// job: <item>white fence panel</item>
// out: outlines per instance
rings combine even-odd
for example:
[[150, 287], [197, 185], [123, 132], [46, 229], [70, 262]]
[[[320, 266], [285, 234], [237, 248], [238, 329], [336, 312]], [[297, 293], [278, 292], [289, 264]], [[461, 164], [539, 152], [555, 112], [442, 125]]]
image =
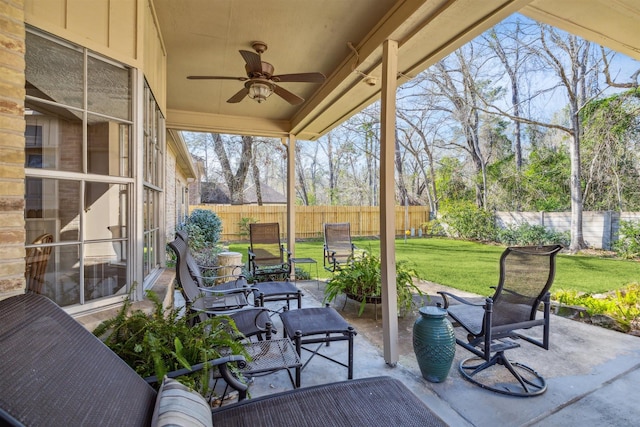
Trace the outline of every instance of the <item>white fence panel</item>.
[[[583, 214], [583, 237], [586, 244], [590, 247], [598, 249], [611, 249], [612, 243], [618, 239], [620, 225], [620, 221], [640, 221], [640, 212], [625, 212], [621, 213], [609, 211], [585, 211]], [[570, 232], [571, 226], [571, 212], [496, 212], [496, 222], [498, 226], [503, 227], [525, 223], [532, 225], [542, 225], [551, 230], [558, 232]]]

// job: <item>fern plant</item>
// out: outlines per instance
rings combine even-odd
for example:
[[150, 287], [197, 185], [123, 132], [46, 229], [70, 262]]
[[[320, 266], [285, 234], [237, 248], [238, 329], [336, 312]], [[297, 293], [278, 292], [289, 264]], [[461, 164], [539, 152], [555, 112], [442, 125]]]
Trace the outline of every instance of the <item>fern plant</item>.
[[[184, 368], [190, 369], [192, 365], [209, 361], [230, 354], [238, 354], [250, 358], [237, 338], [242, 336], [231, 319], [225, 316], [215, 316], [192, 326], [190, 316], [182, 316], [179, 310], [174, 308], [164, 309], [160, 300], [154, 292], [147, 290], [147, 296], [154, 305], [151, 314], [138, 309], [133, 309], [130, 297], [126, 298], [122, 307], [116, 316], [101, 323], [92, 333], [98, 337], [112, 350], [117, 354], [142, 377], [155, 376], [162, 379], [168, 372]], [[206, 367], [201, 371], [177, 378], [180, 382], [205, 395], [209, 389], [210, 371]]]
[[[358, 317], [362, 314], [367, 303], [380, 301], [381, 295], [381, 262], [379, 257], [365, 253], [362, 257], [353, 260], [350, 265], [338, 271], [326, 284], [324, 302], [333, 302], [339, 295], [344, 294], [353, 299], [360, 302]], [[424, 293], [414, 284], [413, 277], [418, 277], [417, 272], [408, 266], [408, 261], [401, 260], [396, 263], [396, 275], [397, 307], [399, 313], [406, 312], [414, 308], [413, 293], [423, 297]]]

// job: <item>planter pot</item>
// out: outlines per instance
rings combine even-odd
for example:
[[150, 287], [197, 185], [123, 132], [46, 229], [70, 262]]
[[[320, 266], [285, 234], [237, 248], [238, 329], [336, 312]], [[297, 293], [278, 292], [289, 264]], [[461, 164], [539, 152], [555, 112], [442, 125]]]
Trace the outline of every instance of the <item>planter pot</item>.
[[350, 299], [354, 300], [358, 302], [363, 302], [363, 298], [367, 304], [379, 304], [383, 301], [382, 300], [381, 296], [368, 296], [358, 295], [347, 293], [346, 296]]
[[450, 322], [446, 317], [447, 311], [443, 308], [432, 306], [429, 306], [420, 308], [420, 316], [414, 324], [413, 331], [413, 345], [416, 356], [423, 378], [429, 381], [438, 383], [444, 381], [448, 375], [455, 353], [455, 347], [456, 343], [453, 328]]

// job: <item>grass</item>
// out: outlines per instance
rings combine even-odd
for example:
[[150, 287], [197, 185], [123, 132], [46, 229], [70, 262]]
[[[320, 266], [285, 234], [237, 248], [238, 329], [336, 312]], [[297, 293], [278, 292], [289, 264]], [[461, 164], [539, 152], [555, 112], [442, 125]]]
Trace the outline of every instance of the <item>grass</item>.
[[[490, 295], [493, 291], [488, 287], [497, 285], [499, 274], [499, 258], [505, 247], [441, 238], [409, 238], [405, 243], [404, 239], [396, 239], [396, 256], [398, 260], [409, 260], [422, 279], [454, 288], [483, 295]], [[631, 283], [640, 282], [640, 265], [637, 261], [602, 258], [591, 256], [558, 254], [556, 274], [552, 292], [569, 289], [587, 293], [601, 293], [619, 289]], [[321, 278], [329, 278], [331, 274], [323, 269], [322, 262], [323, 252], [321, 240], [296, 242], [296, 256], [313, 258], [318, 261], [318, 268]], [[379, 240], [354, 240], [358, 247], [376, 254], [380, 253]], [[247, 243], [236, 243], [229, 245], [229, 250], [242, 253], [246, 263]], [[314, 265], [303, 264], [306, 270], [312, 268], [311, 274], [315, 275]]]

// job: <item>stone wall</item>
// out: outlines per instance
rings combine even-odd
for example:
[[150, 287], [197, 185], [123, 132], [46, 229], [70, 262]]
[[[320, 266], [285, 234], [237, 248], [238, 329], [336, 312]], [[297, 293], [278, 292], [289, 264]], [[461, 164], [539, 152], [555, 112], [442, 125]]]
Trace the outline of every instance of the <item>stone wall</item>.
[[25, 236], [24, 207], [24, 134], [25, 129], [24, 110], [25, 86], [25, 41], [24, 4], [23, 0], [0, 0], [0, 243], [0, 294], [3, 298], [24, 292], [25, 286], [25, 252], [24, 248]]

